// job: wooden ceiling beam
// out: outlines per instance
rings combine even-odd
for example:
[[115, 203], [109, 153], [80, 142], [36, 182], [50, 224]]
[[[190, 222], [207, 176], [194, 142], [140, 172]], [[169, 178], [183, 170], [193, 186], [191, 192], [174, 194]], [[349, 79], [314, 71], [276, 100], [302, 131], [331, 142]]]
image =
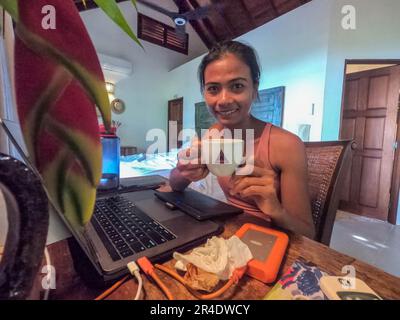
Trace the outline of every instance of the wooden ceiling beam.
[[[191, 20], [190, 23], [195, 31], [206, 46], [206, 47], [210, 49], [212, 46], [212, 41], [206, 36], [204, 31], [199, 21], [193, 20]], [[184, 11], [188, 11], [191, 9], [186, 2], [181, 1], [177, 0], [173, 0], [176, 5], [178, 8], [179, 9], [183, 9]]]
[[[216, 34], [213, 26], [208, 17], [206, 17], [202, 19], [204, 26], [214, 39], [212, 42], [217, 42], [220, 40], [218, 36]], [[200, 7], [199, 3], [195, 0], [189, 0], [189, 2], [193, 9], [196, 9]]]
[[231, 39], [233, 39], [235, 36], [234, 28], [233, 27], [229, 20], [222, 9], [218, 7], [216, 7], [216, 10], [220, 16], [223, 20], [224, 23], [222, 23], [229, 34]]
[[269, 2], [270, 6], [272, 9], [275, 15], [275, 18], [279, 16], [279, 13], [276, 6], [274, 2], [274, 0], [266, 0], [268, 4]]
[[248, 9], [244, 1], [243, 0], [239, 0], [239, 2], [243, 8], [246, 15], [249, 21], [252, 28], [255, 28], [256, 26], [256, 24], [252, 15], [251, 16], [251, 12]]

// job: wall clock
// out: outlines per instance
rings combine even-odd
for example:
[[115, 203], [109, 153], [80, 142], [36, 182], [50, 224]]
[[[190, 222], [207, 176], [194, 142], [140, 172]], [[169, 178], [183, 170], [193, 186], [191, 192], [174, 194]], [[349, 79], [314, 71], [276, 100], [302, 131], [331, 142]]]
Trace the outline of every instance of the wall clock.
[[111, 107], [112, 111], [116, 114], [120, 114], [124, 112], [125, 110], [125, 103], [120, 99], [114, 99], [111, 103]]

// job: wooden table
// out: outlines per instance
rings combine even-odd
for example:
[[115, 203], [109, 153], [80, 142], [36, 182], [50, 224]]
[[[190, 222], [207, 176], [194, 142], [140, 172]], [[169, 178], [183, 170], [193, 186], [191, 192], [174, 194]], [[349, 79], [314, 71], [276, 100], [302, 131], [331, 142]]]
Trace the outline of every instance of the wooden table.
[[[342, 266], [351, 265], [356, 268], [356, 276], [364, 281], [384, 299], [400, 299], [400, 279], [365, 263], [333, 250], [326, 246], [299, 235], [290, 234], [290, 243], [284, 260], [280, 270], [280, 276], [297, 258], [303, 258], [315, 264], [330, 275], [342, 275]], [[93, 299], [104, 290], [91, 288], [85, 284], [77, 273], [72, 262], [70, 249], [71, 239], [58, 242], [49, 246], [50, 255], [57, 274], [56, 279], [57, 289], [51, 291], [50, 299]], [[221, 296], [221, 299], [262, 299], [274, 285], [266, 285], [261, 282], [244, 275], [237, 285], [231, 288]], [[227, 238], [233, 235], [244, 223], [249, 222], [266, 225], [266, 223], [257, 218], [243, 214], [224, 221], [225, 230], [222, 236]], [[160, 271], [156, 271], [160, 277], [170, 289], [176, 299], [195, 299], [182, 285]], [[120, 287], [117, 291], [110, 295], [107, 299], [133, 299], [137, 288], [136, 280], [132, 278]], [[142, 274], [144, 285], [144, 292], [141, 298], [150, 300], [157, 299], [165, 299], [164, 295], [156, 285]], [[163, 265], [173, 268], [174, 262], [172, 259]]]

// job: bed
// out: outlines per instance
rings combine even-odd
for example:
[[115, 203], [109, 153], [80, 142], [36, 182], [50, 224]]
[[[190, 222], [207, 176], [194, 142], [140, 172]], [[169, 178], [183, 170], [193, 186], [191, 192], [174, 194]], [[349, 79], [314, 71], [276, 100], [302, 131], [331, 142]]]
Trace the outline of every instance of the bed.
[[[179, 150], [174, 150], [167, 153], [147, 154], [141, 153], [128, 156], [121, 156], [120, 163], [120, 177], [124, 178], [151, 175], [160, 175], [169, 179], [169, 175], [172, 169], [176, 167], [177, 161], [177, 154]], [[191, 183], [189, 187], [216, 199], [226, 202], [226, 198], [221, 189], [215, 176], [210, 173], [205, 179]]]

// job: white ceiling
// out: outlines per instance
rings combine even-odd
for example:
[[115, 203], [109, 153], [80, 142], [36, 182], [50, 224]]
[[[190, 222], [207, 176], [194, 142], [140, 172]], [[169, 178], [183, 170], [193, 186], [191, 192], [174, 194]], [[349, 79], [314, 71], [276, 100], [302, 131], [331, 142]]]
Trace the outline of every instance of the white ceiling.
[[[206, 47], [189, 23], [185, 31], [189, 34], [189, 54], [185, 55], [163, 47], [141, 40], [141, 42], [145, 49], [144, 51], [130, 38], [122, 31], [99, 9], [92, 9], [81, 13], [81, 16], [87, 28], [93, 42], [98, 52], [127, 60], [133, 63], [134, 69], [141, 63], [142, 59], [150, 59], [155, 66], [168, 71], [173, 69], [208, 51]], [[119, 5], [124, 15], [134, 32], [137, 33], [137, 13], [130, 1], [119, 3]], [[144, 6], [138, 3], [138, 12], [142, 13], [166, 24], [173, 26], [174, 24], [170, 18], [158, 12]], [[172, 0], [165, 0], [161, 1], [151, 0], [147, 0], [172, 11], [177, 11], [177, 7]]]

